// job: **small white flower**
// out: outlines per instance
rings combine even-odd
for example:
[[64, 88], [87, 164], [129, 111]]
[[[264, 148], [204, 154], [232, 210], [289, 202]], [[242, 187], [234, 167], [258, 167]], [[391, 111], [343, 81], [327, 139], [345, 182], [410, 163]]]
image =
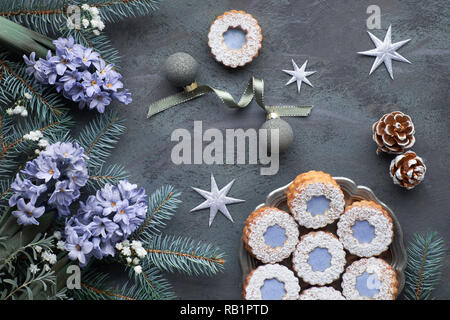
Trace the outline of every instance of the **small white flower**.
[[22, 137], [26, 140], [37, 141], [43, 137], [43, 135], [41, 131], [37, 130], [36, 131], [32, 131], [27, 134], [26, 134]]
[[138, 274], [142, 273], [142, 267], [138, 265], [139, 266], [135, 266], [134, 269], [135, 273]]
[[30, 93], [26, 92], [24, 95], [24, 96], [27, 100], [31, 100], [32, 99], [32, 95]]
[[9, 115], [13, 115], [14, 114], [14, 110], [12, 108], [8, 108], [7, 110], [6, 108], [6, 113]]
[[42, 150], [36, 149], [35, 149], [34, 153], [37, 155], [39, 155], [41, 151]]
[[105, 27], [105, 26], [104, 22], [100, 20], [99, 22], [98, 20], [97, 27], [101, 32]]
[[134, 258], [133, 260], [133, 264], [138, 265], [140, 261], [138, 258]]
[[28, 115], [28, 111], [25, 109], [19, 114], [23, 117], [27, 117]]
[[90, 7], [90, 8], [89, 10], [92, 15], [96, 16], [100, 13], [99, 12], [98, 8], [94, 7]]
[[84, 4], [80, 7], [84, 10], [89, 10], [90, 9], [90, 5], [86, 3]]
[[30, 264], [29, 270], [33, 275], [39, 272], [40, 270], [37, 265], [33, 264]]
[[36, 252], [39, 253], [42, 251], [42, 247], [41, 247], [37, 245], [34, 247]]
[[46, 251], [41, 254], [43, 260], [49, 262], [51, 264], [55, 264], [57, 260], [56, 255], [51, 253], [50, 251]]
[[134, 250], [138, 250], [137, 249], [142, 247], [142, 243], [139, 241], [134, 240], [131, 242], [131, 246]]
[[89, 20], [84, 18], [83, 20], [82, 18], [82, 23], [84, 27], [84, 28], [88, 28], [90, 23]]
[[130, 243], [129, 240], [124, 240], [122, 243], [123, 246], [126, 247], [124, 246], [129, 246]]
[[[38, 143], [38, 146], [42, 148], [46, 148], [49, 144], [48, 140], [44, 139], [40, 139]], [[61, 237], [61, 235], [59, 232], [59, 236], [60, 238], [56, 238], [58, 239], [62, 238]]]
[[57, 256], [55, 254], [51, 254], [49, 257], [48, 262], [51, 264], [55, 264], [57, 261]]
[[122, 254], [125, 256], [131, 256], [131, 251], [129, 247], [124, 247], [122, 250]]
[[[61, 238], [61, 232], [59, 231], [55, 231], [53, 234], [54, 238], [56, 238], [58, 240], [62, 239]], [[41, 143], [42, 139], [38, 142]]]
[[91, 26], [94, 28], [96, 28], [98, 24], [98, 20], [94, 19], [93, 18], [90, 22]]
[[65, 250], [65, 242], [60, 240], [59, 242], [58, 240], [56, 247], [57, 245], [57, 249], [61, 250]]
[[115, 248], [118, 250], [122, 250], [123, 246], [122, 247], [122, 243], [116, 243]]
[[135, 250], [137, 255], [139, 258], [143, 258], [147, 255], [147, 251], [143, 248], [138, 248], [140, 249]]
[[131, 264], [132, 260], [130, 257], [127, 257], [126, 260], [128, 264]]
[[92, 31], [94, 35], [98, 36], [99, 34], [100, 36], [100, 31], [96, 29]]
[[44, 270], [47, 272], [51, 270], [51, 267], [47, 264], [44, 265]]

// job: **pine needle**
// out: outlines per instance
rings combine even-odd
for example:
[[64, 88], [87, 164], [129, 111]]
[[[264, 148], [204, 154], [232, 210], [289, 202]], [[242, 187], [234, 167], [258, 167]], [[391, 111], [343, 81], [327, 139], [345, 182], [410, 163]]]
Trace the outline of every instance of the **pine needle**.
[[415, 234], [413, 239], [410, 243], [408, 249], [408, 260], [405, 273], [406, 279], [403, 295], [407, 300], [425, 300], [430, 299], [431, 294], [439, 282], [441, 275], [445, 251], [444, 240], [437, 232], [427, 232], [425, 235], [421, 234]]

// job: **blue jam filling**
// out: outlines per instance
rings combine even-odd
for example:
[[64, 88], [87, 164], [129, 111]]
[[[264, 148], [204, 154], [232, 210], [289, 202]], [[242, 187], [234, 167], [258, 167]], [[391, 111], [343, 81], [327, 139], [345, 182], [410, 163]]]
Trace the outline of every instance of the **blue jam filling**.
[[329, 208], [330, 200], [324, 196], [313, 196], [307, 203], [307, 211], [313, 216], [320, 215], [324, 214], [327, 209]]
[[285, 229], [282, 228], [278, 225], [276, 224], [272, 226], [269, 226], [264, 234], [264, 237], [265, 243], [273, 248], [280, 246], [284, 246], [283, 245], [287, 238], [285, 234]]
[[376, 274], [371, 274], [367, 272], [364, 272], [364, 273], [356, 278], [356, 288], [361, 296], [363, 296], [371, 298], [375, 295], [379, 293], [379, 289], [381, 285], [381, 284]]
[[311, 267], [313, 271], [318, 271], [322, 272], [324, 271], [331, 266], [331, 259], [332, 257], [326, 248], [317, 247], [309, 253], [308, 263]]
[[238, 28], [230, 28], [223, 34], [224, 38], [224, 41], [228, 48], [232, 50], [237, 50], [242, 48], [247, 41], [246, 38], [246, 34], [242, 29]]
[[265, 280], [263, 285], [260, 290], [261, 290], [262, 299], [265, 300], [281, 300], [285, 293], [284, 284], [273, 277], [272, 279], [269, 279]]
[[370, 243], [375, 237], [375, 227], [371, 225], [368, 221], [364, 220], [365, 221], [359, 221], [358, 219], [352, 227], [353, 232], [353, 236], [361, 243]]

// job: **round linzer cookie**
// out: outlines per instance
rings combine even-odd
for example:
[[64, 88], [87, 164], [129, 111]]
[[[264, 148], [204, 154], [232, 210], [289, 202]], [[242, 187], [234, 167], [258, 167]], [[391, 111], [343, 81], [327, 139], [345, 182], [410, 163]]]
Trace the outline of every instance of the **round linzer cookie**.
[[323, 285], [328, 284], [339, 278], [343, 271], [346, 263], [345, 252], [343, 247], [336, 236], [329, 232], [319, 231], [317, 232], [311, 232], [303, 236], [297, 246], [293, 254], [292, 262], [293, 268], [302, 279], [306, 282], [313, 285]]
[[331, 287], [330, 287], [324, 286], [326, 287], [312, 287], [303, 291], [300, 295], [299, 300], [345, 300], [345, 297], [337, 290]]
[[243, 11], [231, 10], [218, 17], [212, 24], [208, 36], [208, 44], [215, 59], [226, 66], [234, 68], [245, 65], [253, 60], [257, 56], [262, 44], [262, 37], [261, 28], [255, 18], [251, 15]]
[[243, 296], [245, 300], [297, 300], [299, 297], [300, 288], [298, 279], [291, 270], [284, 266], [277, 264], [270, 264], [266, 265], [262, 265], [255, 269], [247, 277], [243, 289]]
[[346, 270], [342, 278], [342, 283], [343, 295], [349, 300], [394, 300], [398, 292], [398, 283], [395, 270], [385, 261], [378, 258], [373, 257], [371, 258], [363, 258], [352, 263]]
[[347, 207], [344, 213], [340, 218], [337, 224], [337, 234], [344, 247], [351, 253], [360, 257], [368, 257], [378, 255], [387, 250], [393, 239], [393, 221], [389, 214], [377, 203], [370, 201], [358, 201]]
[[247, 250], [256, 258], [264, 263], [272, 263], [279, 262], [289, 257], [294, 250], [299, 238], [299, 232], [297, 224], [289, 213], [273, 207], [262, 207], [251, 214], [247, 219], [243, 234], [243, 240]]
[[295, 178], [288, 188], [287, 193], [287, 202], [291, 213], [301, 226], [308, 228], [318, 229], [334, 222], [343, 212], [345, 204], [344, 195], [341, 189], [335, 180], [329, 174], [319, 171], [309, 171], [309, 172], [301, 174]]

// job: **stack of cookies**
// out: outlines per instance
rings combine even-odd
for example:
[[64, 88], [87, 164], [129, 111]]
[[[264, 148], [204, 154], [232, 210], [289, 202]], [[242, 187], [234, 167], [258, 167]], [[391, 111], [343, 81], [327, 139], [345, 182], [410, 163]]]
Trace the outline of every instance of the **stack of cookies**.
[[248, 300], [320, 300], [367, 299], [371, 300], [394, 299], [398, 292], [398, 284], [396, 272], [382, 257], [393, 240], [393, 221], [388, 212], [375, 202], [362, 200], [346, 205], [344, 194], [337, 182], [328, 174], [318, 171], [311, 171], [300, 175], [291, 183], [286, 192], [288, 212], [274, 207], [263, 207], [250, 214], [244, 227], [243, 240], [247, 251], [263, 264], [248, 274], [243, 289], [244, 298]]

